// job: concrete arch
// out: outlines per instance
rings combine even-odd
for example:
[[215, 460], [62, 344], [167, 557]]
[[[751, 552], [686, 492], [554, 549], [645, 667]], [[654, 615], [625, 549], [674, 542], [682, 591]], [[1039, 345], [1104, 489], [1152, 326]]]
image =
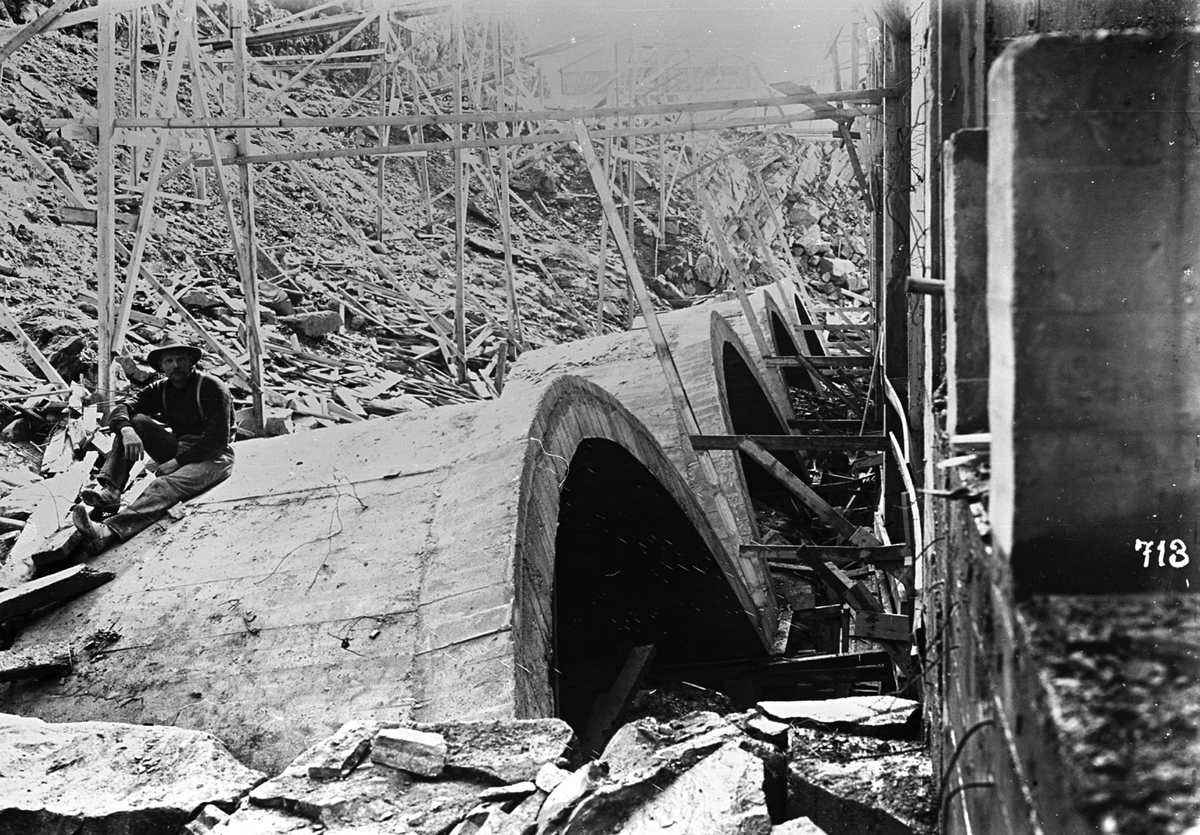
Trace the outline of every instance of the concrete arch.
[[[741, 619], [724, 618], [739, 650], [765, 652], [753, 590], [745, 586], [687, 485], [647, 429], [609, 394], [581, 378], [560, 378], [492, 401], [441, 408], [288, 437], [239, 443], [235, 476], [190, 504], [183, 519], [151, 529], [100, 557], [97, 564], [118, 574], [113, 582], [32, 622], [18, 646], [60, 639], [80, 642], [104, 629], [121, 635], [105, 654], [82, 659], [71, 677], [7, 688], [4, 709], [53, 721], [93, 719], [174, 724], [216, 732], [241, 756], [258, 767], [279, 768], [309, 742], [350, 718], [435, 721], [547, 715], [553, 711], [546, 656], [555, 543], [544, 538], [557, 529], [558, 496], [581, 444], [609, 443], [643, 484], [658, 485], [656, 502], [678, 509], [666, 531], [689, 544], [689, 560], [708, 578], [696, 597], [740, 610]], [[579, 495], [604, 495], [612, 480], [589, 486], [584, 472]]]
[[[765, 333], [770, 340], [777, 356], [796, 356], [802, 353], [806, 356], [811, 356], [811, 347], [801, 339], [799, 346], [793, 334], [787, 318], [777, 303], [774, 295], [770, 293], [763, 293], [763, 325]], [[785, 384], [790, 387], [815, 391], [816, 387], [806, 371], [800, 368], [784, 368], [779, 370]]]
[[[664, 664], [763, 653], [764, 646], [751, 621], [754, 605], [687, 484], [646, 429], [604, 391], [575, 378], [561, 378], [553, 384], [530, 430], [530, 443], [538, 448], [526, 459], [520, 503], [514, 633], [517, 671], [517, 701], [528, 715], [559, 714], [581, 730], [594, 700], [618, 675], [627, 650], [639, 644], [655, 643]], [[554, 703], [543, 701], [553, 691]]]
[[[827, 356], [828, 352], [825, 343], [825, 331], [804, 331], [803, 337], [808, 356]], [[808, 304], [802, 294], [797, 291], [790, 292], [791, 298], [790, 302], [794, 307], [800, 325], [810, 326], [814, 324]]]
[[[761, 559], [740, 554], [739, 545], [757, 538], [758, 532], [737, 453], [716, 451], [711, 457], [736, 524], [736, 531], [725, 528], [711, 490], [702, 476], [698, 459], [686, 439], [686, 431], [670, 398], [658, 358], [646, 330], [635, 330], [527, 352], [514, 367], [503, 396], [566, 373], [589, 379], [609, 391], [647, 427], [690, 486], [722, 542], [731, 565], [735, 565], [745, 587], [764, 592], [754, 599], [761, 613], [759, 628], [763, 634], [773, 634], [776, 614], [769, 573]], [[728, 434], [734, 432], [727, 403], [727, 388], [715, 359], [728, 344], [746, 361], [745, 387], [767, 400], [778, 414], [787, 415], [778, 398], [764, 389], [764, 381], [745, 341], [714, 313], [715, 307], [699, 306], [662, 315], [659, 319], [703, 434]]]

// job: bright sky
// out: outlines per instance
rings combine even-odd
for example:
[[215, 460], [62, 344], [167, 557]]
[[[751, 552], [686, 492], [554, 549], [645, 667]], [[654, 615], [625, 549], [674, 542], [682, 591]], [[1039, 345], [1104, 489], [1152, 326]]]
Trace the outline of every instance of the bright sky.
[[615, 35], [695, 48], [726, 47], [757, 63], [769, 81], [791, 80], [803, 83], [831, 77], [830, 61], [825, 55], [834, 36], [844, 23], [862, 19], [856, 0], [479, 0], [470, 6], [482, 10], [502, 9], [520, 21], [534, 45], [547, 45], [575, 38]]

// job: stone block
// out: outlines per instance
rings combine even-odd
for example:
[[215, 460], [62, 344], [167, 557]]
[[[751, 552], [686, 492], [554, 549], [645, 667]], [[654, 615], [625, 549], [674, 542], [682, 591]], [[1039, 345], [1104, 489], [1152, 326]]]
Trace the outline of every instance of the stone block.
[[221, 743], [209, 734], [170, 727], [102, 722], [50, 723], [34, 718], [0, 714], [0, 829], [6, 832], [88, 832], [103, 833], [180, 831], [198, 809], [216, 803], [229, 808], [266, 776], [239, 764]]
[[631, 809], [613, 808], [614, 823], [619, 822], [619, 829], [603, 826], [594, 821], [586, 828], [576, 829], [568, 827], [570, 833], [618, 831], [625, 835], [648, 835], [670, 831], [693, 833], [728, 833], [732, 835], [770, 835], [772, 828], [763, 793], [763, 765], [759, 759], [730, 742], [706, 757], [660, 790], [656, 788], [645, 801]]
[[446, 768], [451, 772], [475, 776], [500, 784], [512, 784], [535, 779], [543, 764], [565, 762], [574, 741], [574, 733], [571, 726], [559, 719], [530, 719], [467, 722], [423, 723], [415, 726], [420, 730], [441, 734], [445, 738], [447, 746]]
[[371, 758], [373, 762], [413, 773], [425, 777], [438, 777], [445, 768], [447, 756], [446, 740], [441, 734], [422, 731], [409, 728], [380, 729], [376, 734], [371, 745]]
[[1141, 542], [1194, 554], [1200, 546], [1195, 508], [1200, 501], [1200, 335], [1200, 278], [1200, 179], [1196, 175], [1198, 138], [1181, 115], [1197, 109], [1200, 90], [1200, 34], [1186, 32], [1157, 37], [1139, 33], [1027, 38], [1014, 43], [994, 65], [989, 83], [988, 234], [989, 423], [992, 435], [991, 515], [997, 552], [1011, 563], [1016, 595], [1200, 589], [1200, 563], [1190, 558], [1163, 566], [1144, 562]]
[[766, 716], [779, 722], [829, 727], [866, 736], [894, 735], [911, 724], [920, 706], [918, 702], [893, 696], [856, 696], [821, 700], [769, 701], [760, 702], [757, 707]]
[[931, 765], [927, 750], [895, 751], [890, 743], [846, 737], [817, 730], [792, 728], [789, 739], [788, 817], [806, 816], [831, 835], [932, 835], [936, 830], [937, 812]]
[[285, 773], [303, 774], [314, 780], [337, 780], [348, 776], [365, 758], [371, 749], [371, 742], [378, 729], [376, 724], [359, 721], [346, 722], [334, 735], [322, 740], [299, 755], [289, 766]]
[[987, 130], [974, 128], [957, 131], [944, 145], [945, 262], [947, 334], [947, 430], [950, 435], [987, 432], [987, 381], [989, 359], [986, 309], [987, 273]]
[[279, 317], [278, 321], [292, 330], [307, 337], [316, 338], [338, 332], [341, 328], [343, 323], [342, 316], [335, 311], [320, 310]]

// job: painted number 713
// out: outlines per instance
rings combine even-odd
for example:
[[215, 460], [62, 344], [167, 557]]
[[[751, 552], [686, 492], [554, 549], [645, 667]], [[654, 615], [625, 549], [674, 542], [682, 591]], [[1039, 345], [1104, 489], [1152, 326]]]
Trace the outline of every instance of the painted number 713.
[[[1140, 551], [1144, 557], [1143, 568], [1151, 567], [1152, 556], [1157, 552], [1157, 567], [1164, 567], [1169, 564], [1172, 568], [1182, 568], [1188, 564], [1190, 559], [1184, 542], [1179, 539], [1172, 539], [1169, 544], [1166, 540], [1152, 541], [1144, 541], [1138, 538], [1135, 542], [1135, 549]], [[1167, 553], [1168, 546], [1171, 551]]]

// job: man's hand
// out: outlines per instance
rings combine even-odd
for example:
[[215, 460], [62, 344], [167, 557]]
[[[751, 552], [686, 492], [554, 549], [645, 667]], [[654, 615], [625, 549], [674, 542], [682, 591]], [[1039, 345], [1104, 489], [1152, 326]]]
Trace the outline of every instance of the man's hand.
[[169, 475], [177, 471], [181, 466], [177, 460], [173, 458], [156, 466], [156, 477]]
[[139, 460], [142, 458], [144, 451], [142, 440], [135, 430], [129, 426], [121, 428], [121, 439], [126, 460], [131, 462]]

